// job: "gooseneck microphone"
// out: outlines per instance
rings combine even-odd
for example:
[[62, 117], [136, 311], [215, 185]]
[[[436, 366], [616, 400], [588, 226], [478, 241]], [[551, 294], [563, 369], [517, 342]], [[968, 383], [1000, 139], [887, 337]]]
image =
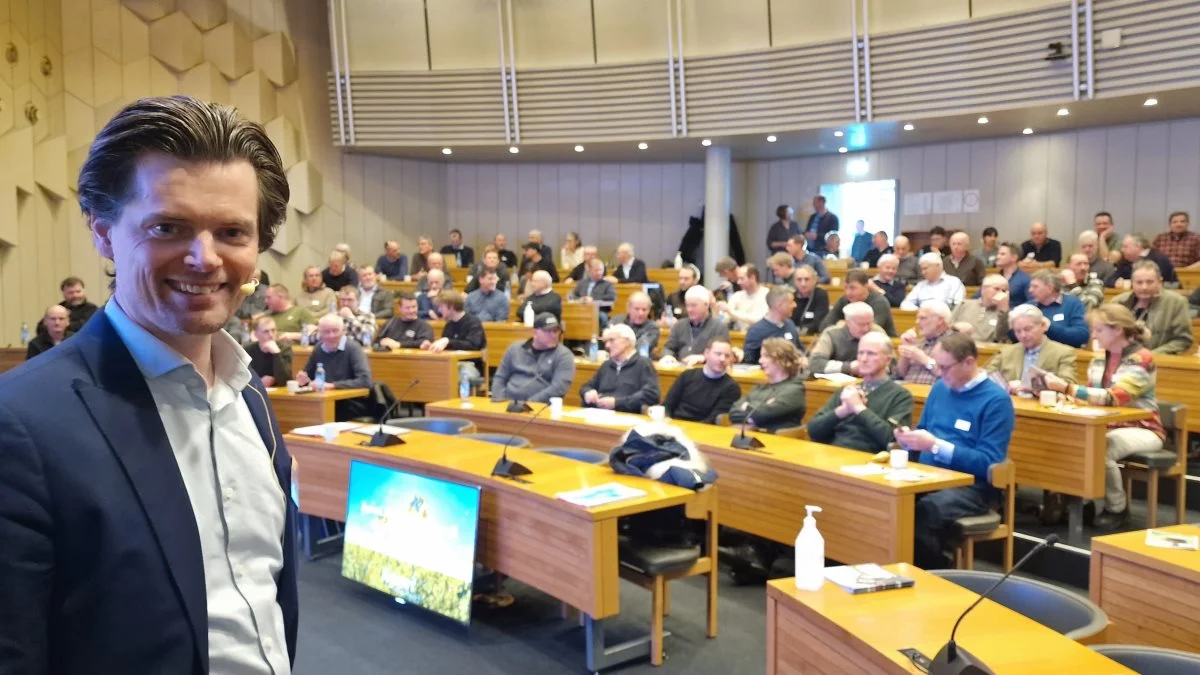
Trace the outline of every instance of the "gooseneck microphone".
[[1055, 534], [1050, 534], [1046, 539], [1037, 545], [1024, 556], [1005, 574], [966, 609], [959, 617], [953, 627], [949, 641], [945, 644], [932, 661], [928, 672], [932, 675], [985, 675], [993, 672], [964, 649], [958, 647], [955, 640], [956, 631], [964, 618], [977, 606], [988, 597], [1014, 573], [1042, 550], [1053, 546], [1059, 542], [1059, 537]]
[[538, 416], [551, 407], [549, 402], [533, 414], [505, 443], [503, 447], [502, 456], [497, 462], [493, 469], [492, 476], [521, 480], [517, 477], [532, 474], [530, 469], [519, 463], [507, 459], [507, 450], [512, 443]]
[[748, 421], [759, 408], [767, 402], [765, 400], [750, 410], [746, 415], [743, 420], [740, 431], [731, 441], [731, 447], [744, 450], [755, 450], [763, 448], [764, 444], [755, 437], [745, 435]]
[[403, 400], [404, 396], [420, 383], [420, 379], [414, 379], [408, 386], [384, 412], [379, 419], [379, 428], [372, 436], [370, 440], [364, 444], [370, 447], [387, 447], [405, 444], [406, 442], [397, 435], [385, 433], [383, 428], [386, 419], [396, 408]]

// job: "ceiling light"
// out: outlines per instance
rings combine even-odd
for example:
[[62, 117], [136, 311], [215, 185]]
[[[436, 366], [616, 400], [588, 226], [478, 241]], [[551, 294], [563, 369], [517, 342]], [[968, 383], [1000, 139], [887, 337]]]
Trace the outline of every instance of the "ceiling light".
[[705, 147], [711, 146], [712, 142], [710, 139], [704, 139], [701, 141], [701, 145]]
[[1157, 98], [1151, 97], [1147, 98], [1143, 104], [1146, 107], [1150, 107], [1154, 106], [1158, 104]]
[[1066, 108], [1061, 108], [1057, 110], [1057, 116], [1068, 116], [1070, 111]]
[[766, 138], [767, 142], [772, 143], [773, 143], [777, 141], [777, 137], [774, 135], [768, 135]]
[[581, 145], [577, 145], [575, 146], [574, 147], [574, 151], [577, 152], [583, 152], [585, 148]]
[[642, 142], [637, 145], [639, 150], [647, 150], [649, 146], [646, 142]]
[[1028, 127], [1023, 129], [1022, 134], [1026, 135], [1030, 135], [1034, 133], [1033, 129]]
[[985, 116], [980, 116], [977, 121], [978, 124], [987, 124], [989, 123], [989, 119]]
[[903, 126], [904, 131], [911, 131], [915, 128], [913, 124], [909, 123], [908, 123]]
[[516, 146], [510, 146], [508, 151], [512, 154], [518, 154], [520, 149]]
[[451, 148], [447, 147], [446, 148], [442, 148], [442, 150], [441, 151], [443, 155], [451, 155], [453, 151], [452, 150]]
[[834, 136], [840, 138], [844, 136], [844, 132], [839, 130], [833, 133]]
[[845, 146], [843, 146], [838, 148], [838, 152], [841, 153], [847, 153], [849, 149]]

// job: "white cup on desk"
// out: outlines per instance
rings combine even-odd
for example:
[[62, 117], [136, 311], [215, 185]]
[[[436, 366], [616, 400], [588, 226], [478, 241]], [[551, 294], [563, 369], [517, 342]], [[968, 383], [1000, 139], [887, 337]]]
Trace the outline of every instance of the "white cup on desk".
[[551, 419], [557, 419], [561, 417], [563, 410], [563, 399], [560, 397], [551, 397], [549, 400]]
[[902, 449], [893, 449], [890, 451], [889, 464], [892, 468], [902, 469], [907, 467], [909, 459], [909, 451]]
[[1039, 401], [1042, 406], [1047, 407], [1054, 407], [1057, 403], [1057, 392], [1047, 389], [1041, 391], [1039, 395]]
[[652, 421], [660, 422], [664, 420], [666, 414], [665, 407], [660, 405], [654, 405], [656, 406], [651, 406], [647, 409], [647, 413]]
[[299, 391], [300, 387], [298, 381], [293, 379], [286, 382], [286, 388], [289, 393], [295, 394]]
[[326, 442], [332, 442], [336, 440], [340, 432], [332, 424], [325, 424], [322, 429], [323, 437]]

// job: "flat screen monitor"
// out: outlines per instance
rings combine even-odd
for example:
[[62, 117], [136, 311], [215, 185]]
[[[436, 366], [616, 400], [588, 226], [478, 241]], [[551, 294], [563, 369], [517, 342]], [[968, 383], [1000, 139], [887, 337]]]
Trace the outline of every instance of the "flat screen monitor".
[[427, 477], [355, 460], [351, 462], [343, 553], [342, 576], [392, 596], [398, 602], [417, 606], [464, 625], [469, 624], [471, 616], [472, 588], [480, 505], [480, 488]]

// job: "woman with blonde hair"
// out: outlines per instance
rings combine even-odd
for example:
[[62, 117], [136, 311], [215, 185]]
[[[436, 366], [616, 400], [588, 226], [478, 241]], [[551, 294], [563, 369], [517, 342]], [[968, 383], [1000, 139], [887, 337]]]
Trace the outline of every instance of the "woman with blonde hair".
[[1165, 433], [1159, 417], [1156, 396], [1156, 368], [1151, 351], [1144, 346], [1150, 335], [1144, 323], [1137, 320], [1127, 307], [1114, 303], [1105, 303], [1090, 312], [1088, 316], [1093, 338], [1103, 351], [1092, 360], [1088, 368], [1086, 385], [1073, 385], [1052, 374], [1046, 376], [1046, 386], [1052, 390], [1065, 393], [1094, 405], [1130, 407], [1151, 412], [1151, 417], [1143, 420], [1110, 424], [1107, 432], [1105, 512], [1096, 517], [1093, 525], [1105, 529], [1117, 529], [1127, 524], [1129, 519], [1127, 496], [1124, 491], [1118, 462], [1129, 455], [1162, 449]]
[[756, 386], [734, 404], [730, 412], [730, 421], [740, 424], [745, 422], [752, 426], [772, 432], [781, 428], [801, 425], [805, 411], [805, 387], [800, 376], [807, 366], [806, 359], [792, 343], [782, 338], [769, 338], [762, 343], [759, 363], [769, 382]]

